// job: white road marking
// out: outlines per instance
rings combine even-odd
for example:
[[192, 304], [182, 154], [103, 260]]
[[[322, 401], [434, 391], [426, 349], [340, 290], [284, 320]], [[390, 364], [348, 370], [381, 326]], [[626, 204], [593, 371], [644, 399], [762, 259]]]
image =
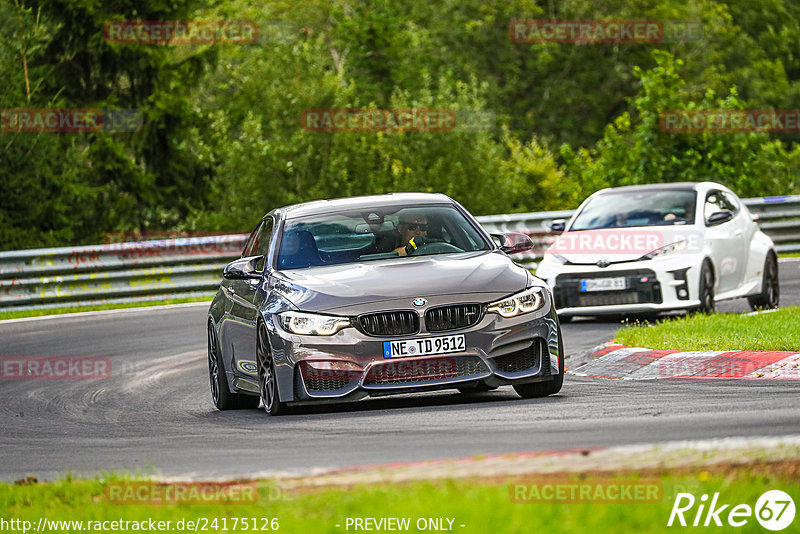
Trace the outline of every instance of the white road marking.
[[121, 313], [132, 313], [148, 311], [155, 311], [188, 307], [209, 306], [211, 301], [204, 301], [200, 302], [196, 302], [176, 304], [114, 309], [61, 314], [0, 320], [0, 325], [5, 324], [32, 321], [46, 320], [81, 317], [91, 317], [116, 314]]

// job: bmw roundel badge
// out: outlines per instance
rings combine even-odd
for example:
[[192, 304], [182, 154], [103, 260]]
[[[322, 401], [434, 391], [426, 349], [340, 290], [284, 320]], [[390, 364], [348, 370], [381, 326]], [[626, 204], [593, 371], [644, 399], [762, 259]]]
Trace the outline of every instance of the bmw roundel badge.
[[427, 300], [423, 298], [417, 298], [412, 301], [412, 302], [414, 306], [418, 307], [422, 307], [426, 305], [427, 304]]

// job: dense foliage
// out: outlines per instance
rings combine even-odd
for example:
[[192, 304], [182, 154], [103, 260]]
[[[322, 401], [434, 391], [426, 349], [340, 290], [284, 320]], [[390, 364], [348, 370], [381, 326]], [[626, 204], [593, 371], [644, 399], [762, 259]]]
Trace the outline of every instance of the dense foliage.
[[[597, 188], [631, 183], [715, 179], [746, 197], [800, 192], [800, 155], [796, 135], [755, 133], [666, 133], [660, 128], [659, 113], [679, 109], [794, 109], [800, 107], [800, 4], [792, 0], [620, 0], [395, 2], [388, 0], [273, 0], [268, 2], [176, 0], [0, 0], [0, 108], [92, 108], [141, 110], [143, 127], [132, 133], [106, 131], [66, 133], [0, 131], [0, 249], [98, 242], [106, 232], [139, 230], [246, 231], [270, 208], [303, 200], [395, 191], [440, 191], [455, 197], [477, 214], [572, 208]], [[655, 20], [692, 22], [702, 32], [692, 38], [659, 43], [523, 44], [509, 39], [509, 21], [525, 18]], [[316, 132], [300, 127], [303, 110], [321, 108], [439, 108], [491, 119], [470, 128], [444, 132]], [[153, 45], [115, 44], [104, 39], [103, 26], [113, 20], [220, 20], [255, 20], [260, 28], [258, 44]]]

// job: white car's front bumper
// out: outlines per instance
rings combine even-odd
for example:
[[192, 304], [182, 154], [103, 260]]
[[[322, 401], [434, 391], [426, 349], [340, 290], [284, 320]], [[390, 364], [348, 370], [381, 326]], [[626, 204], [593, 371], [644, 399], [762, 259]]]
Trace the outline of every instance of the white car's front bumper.
[[[559, 316], [564, 317], [580, 315], [600, 315], [630, 313], [655, 313], [696, 308], [700, 305], [698, 293], [701, 258], [696, 259], [685, 255], [680, 257], [612, 264], [603, 268], [593, 265], [560, 264], [552, 260], [542, 262], [536, 274], [548, 282], [553, 292]], [[585, 291], [580, 281], [598, 278], [625, 278], [626, 288], [622, 290]]]

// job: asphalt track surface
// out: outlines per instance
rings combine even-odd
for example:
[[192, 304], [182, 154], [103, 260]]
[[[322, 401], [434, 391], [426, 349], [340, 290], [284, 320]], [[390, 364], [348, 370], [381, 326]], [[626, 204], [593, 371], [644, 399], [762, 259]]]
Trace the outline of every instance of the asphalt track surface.
[[[257, 410], [218, 412], [211, 403], [208, 385], [204, 325], [205, 305], [176, 308], [139, 310], [40, 320], [0, 323], [0, 358], [20, 356], [104, 356], [112, 362], [109, 379], [89, 381], [0, 381], [0, 481], [31, 475], [50, 480], [71, 472], [80, 476], [115, 471], [201, 479], [297, 472], [389, 462], [453, 458], [518, 451], [553, 450], [739, 436], [780, 436], [800, 433], [800, 381], [663, 381], [629, 382], [567, 376], [561, 394], [544, 399], [522, 400], [509, 388], [469, 397], [449, 392], [381, 398], [275, 418]], [[619, 324], [613, 321], [578, 320], [563, 327], [568, 355], [576, 355], [613, 337]], [[800, 260], [780, 263], [782, 305], [800, 305]], [[719, 304], [720, 311], [735, 313], [747, 311], [746, 301]]]

